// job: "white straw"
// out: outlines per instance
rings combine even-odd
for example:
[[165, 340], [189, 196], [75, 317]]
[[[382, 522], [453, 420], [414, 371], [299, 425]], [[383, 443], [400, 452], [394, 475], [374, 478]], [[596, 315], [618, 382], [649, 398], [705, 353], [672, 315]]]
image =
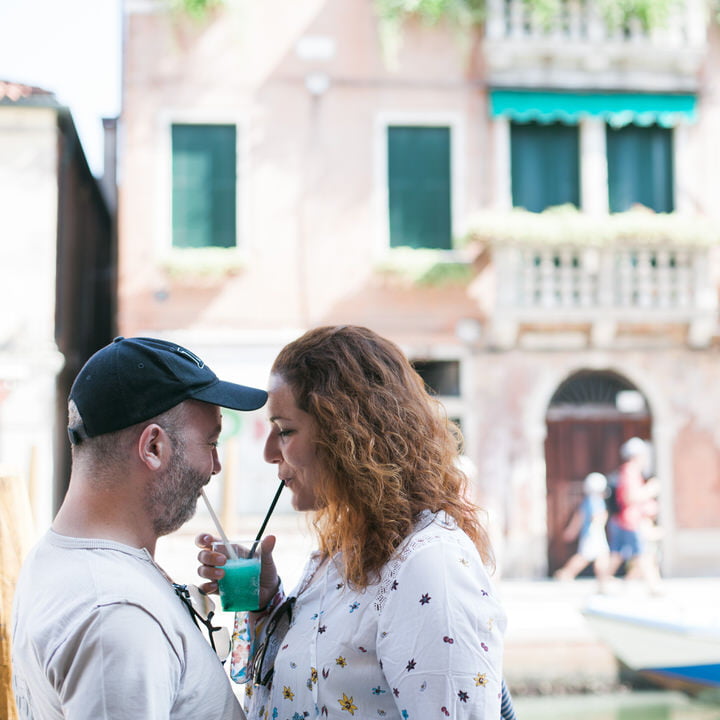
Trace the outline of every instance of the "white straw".
[[217, 516], [214, 511], [203, 489], [200, 490], [205, 503], [218, 532], [222, 539], [229, 554], [232, 559], [237, 559], [237, 554], [224, 531]]

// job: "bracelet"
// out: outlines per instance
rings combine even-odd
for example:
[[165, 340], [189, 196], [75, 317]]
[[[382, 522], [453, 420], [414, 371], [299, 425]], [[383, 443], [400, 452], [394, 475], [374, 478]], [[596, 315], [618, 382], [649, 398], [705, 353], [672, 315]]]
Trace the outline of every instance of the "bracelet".
[[264, 607], [255, 610], [251, 610], [247, 612], [259, 613], [266, 612], [271, 606], [275, 600], [280, 591], [281, 584], [281, 580], [278, 575], [277, 585], [270, 599]]

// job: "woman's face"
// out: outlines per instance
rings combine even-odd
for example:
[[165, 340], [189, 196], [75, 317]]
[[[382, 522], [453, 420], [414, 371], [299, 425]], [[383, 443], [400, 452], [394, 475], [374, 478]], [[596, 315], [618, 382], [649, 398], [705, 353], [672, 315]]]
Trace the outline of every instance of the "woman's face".
[[278, 465], [278, 476], [292, 493], [292, 505], [298, 512], [319, 509], [315, 490], [321, 468], [315, 441], [316, 435], [316, 423], [309, 414], [298, 408], [291, 389], [281, 376], [274, 374], [270, 376], [267, 407], [271, 426], [264, 448], [264, 457], [267, 462]]

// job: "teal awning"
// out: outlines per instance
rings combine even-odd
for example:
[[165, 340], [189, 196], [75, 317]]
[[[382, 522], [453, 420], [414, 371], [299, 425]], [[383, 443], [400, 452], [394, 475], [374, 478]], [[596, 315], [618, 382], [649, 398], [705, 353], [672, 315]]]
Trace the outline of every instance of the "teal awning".
[[490, 90], [490, 112], [493, 117], [504, 116], [519, 122], [529, 122], [534, 121], [546, 124], [556, 122], [575, 125], [582, 118], [587, 116], [601, 118], [614, 127], [621, 127], [630, 124], [645, 126], [656, 124], [663, 127], [672, 127], [682, 122], [694, 122], [696, 118], [696, 96], [692, 94], [622, 93], [577, 93], [569, 92], [506, 90]]

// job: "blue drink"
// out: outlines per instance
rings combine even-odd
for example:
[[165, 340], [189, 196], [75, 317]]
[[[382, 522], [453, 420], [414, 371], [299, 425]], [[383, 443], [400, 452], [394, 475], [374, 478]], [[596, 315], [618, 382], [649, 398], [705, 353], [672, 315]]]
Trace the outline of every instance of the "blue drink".
[[[221, 601], [223, 611], [229, 611], [233, 612], [255, 610], [259, 609], [259, 598], [261, 561], [259, 554], [255, 554], [251, 557], [247, 557], [249, 550], [239, 547], [237, 559], [229, 557], [223, 567], [225, 574], [218, 582]], [[218, 543], [212, 548], [216, 551], [225, 553], [225, 543]], [[233, 545], [234, 549], [239, 546]]]

